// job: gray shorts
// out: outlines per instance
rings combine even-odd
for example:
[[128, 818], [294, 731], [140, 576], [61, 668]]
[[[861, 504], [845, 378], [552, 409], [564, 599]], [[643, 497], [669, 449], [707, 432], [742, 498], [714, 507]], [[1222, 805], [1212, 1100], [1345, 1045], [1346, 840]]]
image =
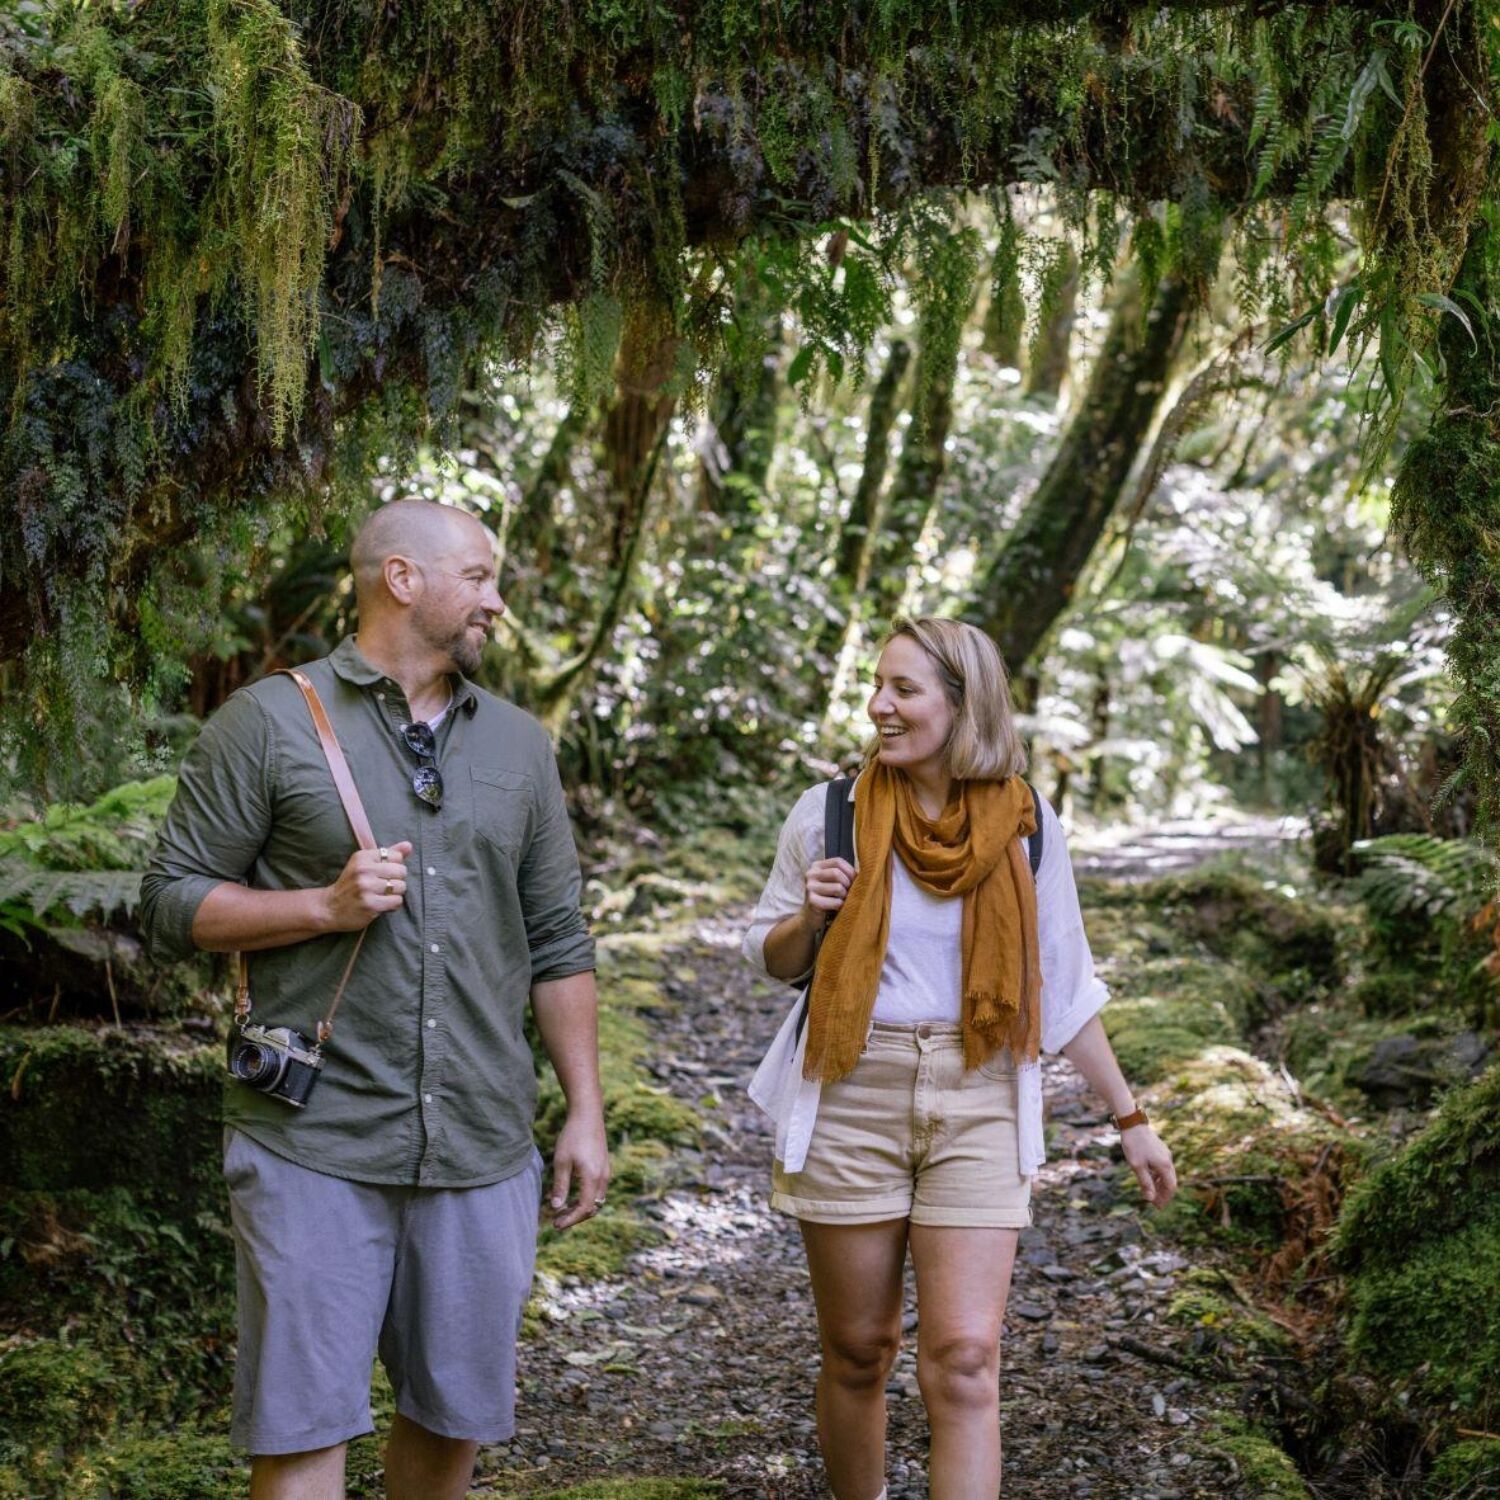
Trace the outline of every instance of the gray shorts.
[[327, 1447], [373, 1431], [369, 1381], [377, 1351], [395, 1391], [397, 1412], [440, 1436], [488, 1442], [507, 1440], [514, 1432], [516, 1338], [533, 1275], [542, 1171], [540, 1154], [518, 1175], [492, 1185], [461, 1189], [394, 1187], [354, 1182], [310, 1170], [270, 1152], [239, 1130], [226, 1129], [224, 1161], [237, 1259], [238, 1337], [231, 1442], [253, 1454], [285, 1454]]

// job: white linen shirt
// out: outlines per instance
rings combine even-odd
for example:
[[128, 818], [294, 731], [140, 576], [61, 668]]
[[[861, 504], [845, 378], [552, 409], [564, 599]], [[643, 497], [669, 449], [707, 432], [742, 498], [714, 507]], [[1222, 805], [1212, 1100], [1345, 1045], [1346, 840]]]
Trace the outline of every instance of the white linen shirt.
[[[918, 888], [893, 852], [892, 922], [872, 1019], [954, 1021], [959, 1015], [961, 898], [936, 898]], [[1041, 1049], [1058, 1054], [1109, 999], [1107, 988], [1095, 974], [1061, 824], [1049, 802], [1040, 798], [1044, 848], [1036, 879], [1041, 980]], [[802, 1077], [808, 1028], [796, 1035], [798, 996], [750, 1084], [750, 1096], [776, 1123], [775, 1155], [789, 1174], [802, 1170], [816, 1118], [821, 1081]], [[803, 792], [782, 827], [774, 865], [741, 945], [745, 959], [765, 974], [764, 940], [773, 927], [802, 908], [806, 868], [824, 855], [824, 817], [827, 781]], [[1017, 1068], [1019, 1168], [1022, 1175], [1033, 1176], [1044, 1163], [1041, 1072], [1038, 1062], [1021, 1062]], [[915, 921], [899, 920], [908, 908]]]

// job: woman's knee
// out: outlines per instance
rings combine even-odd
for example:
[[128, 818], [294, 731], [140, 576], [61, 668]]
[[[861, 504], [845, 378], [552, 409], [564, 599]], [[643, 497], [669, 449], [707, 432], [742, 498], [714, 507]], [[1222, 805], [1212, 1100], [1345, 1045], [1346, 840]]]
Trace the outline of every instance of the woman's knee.
[[883, 1386], [894, 1364], [900, 1343], [899, 1326], [888, 1330], [878, 1329], [847, 1333], [824, 1334], [823, 1341], [823, 1370], [836, 1383], [845, 1389], [860, 1390]]
[[979, 1409], [995, 1405], [998, 1401], [999, 1352], [997, 1343], [982, 1338], [956, 1334], [918, 1350], [918, 1382], [926, 1405], [950, 1408]]

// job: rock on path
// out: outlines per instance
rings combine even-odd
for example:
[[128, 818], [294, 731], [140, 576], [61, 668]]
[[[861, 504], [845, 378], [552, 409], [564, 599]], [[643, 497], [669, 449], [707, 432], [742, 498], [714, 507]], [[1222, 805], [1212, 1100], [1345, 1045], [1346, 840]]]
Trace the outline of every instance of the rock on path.
[[[694, 1105], [716, 1094], [701, 1152], [680, 1151], [671, 1188], [642, 1205], [663, 1231], [664, 1243], [634, 1255], [621, 1281], [559, 1288], [542, 1331], [521, 1350], [520, 1427], [515, 1441], [483, 1450], [476, 1491], [505, 1494], [633, 1474], [720, 1479], [729, 1497], [826, 1496], [811, 1415], [817, 1351], [814, 1316], [796, 1225], [768, 1208], [770, 1129], [744, 1088], [791, 999], [789, 990], [756, 979], [738, 955], [741, 926], [729, 919], [698, 923], [694, 940], [669, 963], [668, 1006], [657, 1017], [657, 1080]], [[1023, 1232], [1002, 1350], [1002, 1409], [1007, 1495], [1037, 1500], [1186, 1500], [1235, 1492], [1227, 1466], [1194, 1444], [1215, 1392], [1175, 1367], [1138, 1353], [1170, 1348], [1161, 1320], [1184, 1259], [1143, 1239], [1135, 1190], [1115, 1191], [1106, 1118], [1066, 1063], [1048, 1060], [1049, 1162], [1033, 1193], [1034, 1227]], [[926, 1427], [915, 1378], [916, 1297], [908, 1271], [907, 1336], [889, 1386], [888, 1468], [892, 1498], [926, 1496]]]

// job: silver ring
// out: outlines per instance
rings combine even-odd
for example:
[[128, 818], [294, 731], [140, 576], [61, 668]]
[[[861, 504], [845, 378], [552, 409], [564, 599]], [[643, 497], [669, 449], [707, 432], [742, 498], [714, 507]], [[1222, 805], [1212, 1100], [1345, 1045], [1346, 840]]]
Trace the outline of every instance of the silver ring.
[[389, 860], [389, 849], [383, 846], [377, 851], [380, 862], [386, 862]]
[[606, 1203], [607, 1199], [601, 1196], [596, 1198], [594, 1201], [594, 1205], [596, 1208], [602, 1206]]

